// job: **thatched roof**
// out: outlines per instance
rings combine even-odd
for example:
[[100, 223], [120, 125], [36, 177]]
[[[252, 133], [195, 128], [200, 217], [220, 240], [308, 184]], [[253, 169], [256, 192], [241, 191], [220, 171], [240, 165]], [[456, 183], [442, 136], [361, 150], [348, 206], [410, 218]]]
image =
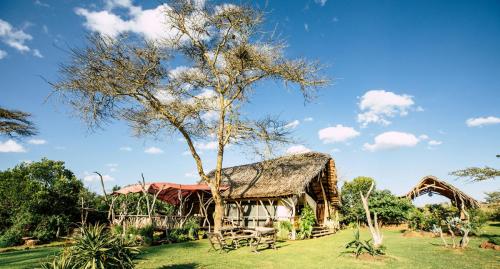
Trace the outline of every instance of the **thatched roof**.
[[[222, 184], [229, 188], [222, 194], [227, 198], [233, 199], [244, 198], [264, 198], [285, 196], [303, 193], [310, 182], [326, 169], [328, 162], [332, 159], [330, 155], [316, 152], [311, 152], [307, 153], [287, 156], [261, 162], [226, 168], [223, 169], [223, 179]], [[330, 186], [335, 186], [335, 191], [328, 187], [329, 196], [334, 195], [330, 193], [336, 191], [336, 182], [330, 184]], [[207, 175], [214, 178], [214, 170]]]
[[478, 208], [480, 204], [478, 201], [471, 197], [452, 185], [446, 182], [440, 180], [434, 176], [430, 175], [422, 178], [422, 180], [411, 190], [406, 195], [407, 198], [413, 199], [421, 195], [432, 193], [437, 193], [448, 198], [460, 209], [462, 204], [467, 208]]

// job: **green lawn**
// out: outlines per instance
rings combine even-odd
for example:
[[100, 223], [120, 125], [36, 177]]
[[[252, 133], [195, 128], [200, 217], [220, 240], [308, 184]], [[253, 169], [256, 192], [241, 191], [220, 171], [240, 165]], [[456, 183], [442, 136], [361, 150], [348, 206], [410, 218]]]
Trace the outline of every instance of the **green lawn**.
[[[209, 244], [206, 240], [177, 244], [158, 246], [146, 248], [138, 261], [138, 268], [451, 268], [500, 268], [500, 251], [479, 249], [478, 245], [485, 238], [472, 238], [469, 249], [464, 250], [444, 249], [439, 238], [406, 238], [397, 230], [384, 230], [384, 243], [387, 248], [387, 255], [380, 259], [356, 259], [348, 255], [340, 255], [344, 244], [352, 238], [353, 230], [344, 230], [334, 235], [312, 240], [280, 242], [277, 250], [262, 250], [259, 254], [252, 253], [248, 247], [222, 254], [208, 252]], [[39, 259], [52, 254], [57, 248], [41, 248], [35, 250], [0, 253], [0, 268], [33, 268]], [[489, 235], [500, 235], [500, 224], [496, 223], [485, 228], [485, 233]], [[368, 238], [368, 232], [364, 230], [361, 237]]]

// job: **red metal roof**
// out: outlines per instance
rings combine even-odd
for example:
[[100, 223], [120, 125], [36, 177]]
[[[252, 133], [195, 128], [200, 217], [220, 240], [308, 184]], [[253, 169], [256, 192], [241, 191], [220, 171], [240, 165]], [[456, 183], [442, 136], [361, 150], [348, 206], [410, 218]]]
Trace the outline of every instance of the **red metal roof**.
[[[199, 191], [206, 191], [210, 192], [210, 187], [205, 184], [180, 184], [164, 182], [157, 182], [153, 183], [146, 183], [145, 188], [149, 193], [154, 194], [160, 192], [158, 195], [158, 199], [174, 205], [179, 204], [179, 193], [183, 198], [193, 193]], [[142, 188], [140, 184], [133, 184], [135, 185], [130, 185], [113, 192], [113, 194], [142, 193]]]

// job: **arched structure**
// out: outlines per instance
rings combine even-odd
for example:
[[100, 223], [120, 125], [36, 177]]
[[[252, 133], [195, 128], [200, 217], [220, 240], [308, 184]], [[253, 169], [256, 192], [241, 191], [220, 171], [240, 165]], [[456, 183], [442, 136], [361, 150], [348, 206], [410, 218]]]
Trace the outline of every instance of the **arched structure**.
[[422, 178], [422, 180], [406, 194], [406, 197], [412, 200], [419, 196], [424, 195], [430, 193], [436, 193], [441, 195], [450, 199], [452, 204], [461, 210], [462, 218], [465, 209], [479, 208], [480, 204], [478, 201], [471, 197], [452, 185], [446, 182], [440, 180], [434, 176], [430, 175]]

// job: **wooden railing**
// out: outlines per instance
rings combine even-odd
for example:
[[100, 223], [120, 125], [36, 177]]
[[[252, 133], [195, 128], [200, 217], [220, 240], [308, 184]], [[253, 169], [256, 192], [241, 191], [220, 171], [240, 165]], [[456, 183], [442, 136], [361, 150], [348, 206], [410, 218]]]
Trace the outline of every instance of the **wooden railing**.
[[119, 222], [118, 220], [113, 221], [116, 224], [130, 226], [128, 225], [132, 225], [139, 228], [152, 224], [158, 229], [164, 230], [169, 229], [183, 228], [188, 218], [194, 218], [198, 219], [198, 223], [201, 224], [202, 217], [196, 216], [182, 216], [162, 215], [158, 215], [151, 217], [151, 221], [148, 215], [127, 215], [122, 217]]

